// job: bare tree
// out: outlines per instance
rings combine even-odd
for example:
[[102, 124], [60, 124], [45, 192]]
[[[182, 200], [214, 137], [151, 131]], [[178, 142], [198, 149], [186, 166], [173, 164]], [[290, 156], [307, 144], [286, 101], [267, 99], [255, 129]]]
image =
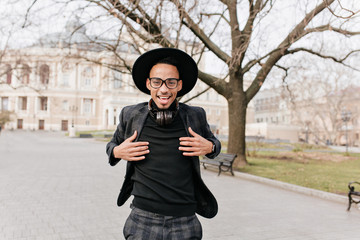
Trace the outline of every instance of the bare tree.
[[[330, 41], [349, 41], [360, 33], [356, 28], [356, 22], [359, 9], [354, 9], [357, 1], [347, 1], [333, 0], [302, 1], [268, 0], [250, 0], [246, 1], [230, 0], [212, 1], [190, 0], [164, 0], [148, 1], [130, 0], [126, 1], [114, 0], [83, 0], [80, 12], [87, 21], [83, 24], [102, 22], [101, 30], [97, 29], [98, 36], [111, 37], [114, 42], [102, 41], [100, 37], [91, 39], [112, 51], [129, 70], [131, 65], [123, 60], [123, 56], [116, 51], [124, 40], [140, 53], [155, 45], [166, 47], [178, 47], [184, 49], [200, 61], [207, 53], [211, 53], [227, 70], [220, 75], [207, 73], [205, 69], [200, 69], [199, 78], [216, 91], [227, 99], [229, 112], [229, 135], [228, 152], [237, 153], [236, 165], [246, 164], [245, 137], [246, 113], [248, 103], [258, 92], [272, 70], [281, 69], [285, 77], [291, 64], [291, 58], [304, 57], [305, 53], [316, 56], [320, 59], [330, 59], [334, 62], [353, 68], [349, 60], [360, 51], [355, 44], [348, 44], [347, 48], [336, 51], [329, 51], [324, 43]], [[251, 83], [248, 89], [244, 87], [244, 78], [251, 78]], [[290, 9], [294, 13], [290, 15], [285, 13]], [[72, 1], [62, 0], [67, 3]]]
[[[353, 117], [357, 116], [357, 109], [353, 107], [351, 103], [357, 100], [356, 92], [350, 90], [354, 88], [354, 74], [338, 66], [322, 63], [322, 66], [318, 66], [318, 70], [311, 72], [305, 72], [302, 67], [294, 71], [291, 75], [296, 75], [292, 84], [283, 89], [283, 98], [287, 103], [291, 111], [292, 118], [291, 122], [295, 124], [303, 127], [303, 141], [311, 140], [315, 142], [326, 144], [331, 143], [338, 144], [339, 137], [342, 133], [343, 122], [341, 118], [341, 113], [346, 109], [352, 111]], [[312, 64], [317, 65], [315, 59], [307, 58], [308, 64]]]

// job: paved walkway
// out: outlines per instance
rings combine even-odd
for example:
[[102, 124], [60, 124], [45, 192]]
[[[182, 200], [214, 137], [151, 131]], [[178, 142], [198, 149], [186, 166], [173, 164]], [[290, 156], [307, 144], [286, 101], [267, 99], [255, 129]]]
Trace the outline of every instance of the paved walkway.
[[[3, 131], [0, 136], [0, 240], [22, 239], [50, 240], [77, 239], [81, 240], [102, 240], [123, 239], [122, 234], [123, 224], [129, 213], [129, 202], [124, 207], [118, 208], [115, 203], [123, 177], [125, 164], [121, 163], [115, 167], [109, 167], [105, 153], [105, 143], [91, 139], [66, 138], [62, 133], [47, 132]], [[219, 176], [213, 171], [203, 171], [204, 180], [217, 197], [219, 204], [219, 214], [213, 219], [199, 218], [203, 225], [205, 240], [219, 239], [224, 240], [284, 240], [309, 239], [330, 240], [334, 239], [343, 240], [360, 239], [360, 211], [354, 208], [349, 212], [346, 211], [346, 202], [328, 200], [269, 185], [266, 180], [262, 183], [251, 179], [241, 174], [235, 177], [224, 175]]]
[[360, 147], [350, 147], [350, 145], [347, 149], [346, 146], [329, 146], [331, 149], [342, 152], [346, 152], [346, 150], [349, 152], [356, 153], [360, 153]]

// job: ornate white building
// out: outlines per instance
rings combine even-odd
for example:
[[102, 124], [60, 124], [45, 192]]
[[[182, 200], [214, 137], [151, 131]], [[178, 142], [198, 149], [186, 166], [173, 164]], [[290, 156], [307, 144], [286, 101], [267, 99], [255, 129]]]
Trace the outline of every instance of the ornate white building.
[[[112, 62], [111, 53], [87, 44], [82, 44], [88, 40], [82, 31], [72, 32], [76, 26], [68, 24], [64, 33], [48, 35], [41, 39], [43, 45], [7, 51], [0, 63], [0, 111], [9, 111], [13, 113], [10, 121], [5, 125], [6, 129], [46, 130], [61, 131], [67, 131], [73, 127], [77, 130], [94, 130], [115, 129], [120, 111], [125, 106], [149, 100], [150, 96], [144, 94], [135, 88], [131, 76], [125, 68], [110, 69], [105, 63]], [[216, 133], [220, 135], [227, 135], [228, 125], [227, 103], [225, 99], [213, 90], [210, 90], [201, 96], [192, 100], [187, 104], [202, 106], [207, 111], [209, 123]], [[132, 48], [124, 42], [118, 53], [132, 63], [138, 56]], [[180, 101], [183, 101], [200, 92], [208, 86], [199, 81], [196, 87]], [[70, 44], [63, 39], [68, 39], [70, 34], [73, 42]], [[87, 60], [97, 58], [97, 62]]]

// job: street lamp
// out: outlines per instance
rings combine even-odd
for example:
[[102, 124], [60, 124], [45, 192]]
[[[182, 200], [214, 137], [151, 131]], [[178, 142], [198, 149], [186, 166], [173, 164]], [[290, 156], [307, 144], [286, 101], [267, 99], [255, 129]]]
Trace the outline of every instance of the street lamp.
[[74, 123], [74, 114], [77, 112], [78, 108], [78, 107], [74, 105], [70, 107], [70, 111], [72, 112], [72, 118], [71, 127], [69, 132], [69, 136], [71, 137], [75, 137], [75, 132], [76, 134]]
[[348, 131], [347, 122], [349, 122], [351, 118], [352, 113], [350, 112], [352, 111], [344, 111], [341, 113], [341, 117], [343, 121], [344, 123], [345, 121], [345, 126], [346, 142], [346, 153], [348, 153]]
[[309, 126], [311, 122], [309, 121], [305, 121], [305, 125], [306, 123], [305, 128], [305, 134], [306, 132], [305, 142], [308, 143], [309, 141]]
[[72, 125], [70, 126], [74, 127], [74, 115], [78, 108], [76, 108], [78, 107], [74, 105], [70, 107], [70, 111], [72, 112]]

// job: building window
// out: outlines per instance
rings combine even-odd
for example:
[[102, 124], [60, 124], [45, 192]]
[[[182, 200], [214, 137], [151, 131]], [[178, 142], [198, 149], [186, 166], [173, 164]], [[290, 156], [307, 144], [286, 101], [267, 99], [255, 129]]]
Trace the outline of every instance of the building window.
[[19, 106], [19, 110], [27, 110], [27, 97], [19, 97], [19, 103], [18, 101]]
[[117, 71], [115, 71], [113, 72], [114, 80], [114, 88], [117, 89], [122, 87], [122, 81], [123, 81], [122, 77], [122, 73]]
[[40, 82], [43, 84], [47, 84], [49, 83], [49, 79], [50, 71], [49, 66], [45, 64], [44, 64], [40, 66]]
[[93, 100], [91, 99], [84, 99], [84, 113], [87, 114], [91, 114], [92, 112], [92, 104]]
[[8, 111], [9, 109], [9, 98], [7, 97], [2, 97], [1, 100], [1, 110], [4, 111]]
[[66, 100], [65, 99], [62, 103], [62, 110], [65, 111], [69, 111], [69, 102]]
[[90, 67], [86, 67], [83, 72], [83, 83], [85, 87], [90, 87], [92, 85], [94, 74], [93, 69]]
[[30, 67], [26, 64], [23, 64], [22, 66], [22, 70], [21, 83], [24, 84], [29, 84], [30, 80], [30, 75], [31, 71]]
[[69, 86], [69, 84], [70, 74], [68, 73], [63, 73], [62, 76], [62, 86]]
[[114, 88], [117, 89], [121, 88], [122, 86], [122, 81], [117, 79], [114, 79]]
[[61, 85], [64, 86], [69, 86], [70, 72], [70, 67], [68, 63], [65, 63], [62, 67], [62, 80]]
[[10, 65], [8, 63], [6, 66], [6, 82], [7, 84], [11, 84], [12, 80], [12, 69]]
[[40, 110], [43, 111], [47, 111], [48, 107], [48, 98], [46, 97], [41, 97], [39, 98], [40, 102]]
[[85, 78], [84, 85], [87, 86], [91, 86], [92, 81], [91, 80], [93, 79], [89, 78]]

